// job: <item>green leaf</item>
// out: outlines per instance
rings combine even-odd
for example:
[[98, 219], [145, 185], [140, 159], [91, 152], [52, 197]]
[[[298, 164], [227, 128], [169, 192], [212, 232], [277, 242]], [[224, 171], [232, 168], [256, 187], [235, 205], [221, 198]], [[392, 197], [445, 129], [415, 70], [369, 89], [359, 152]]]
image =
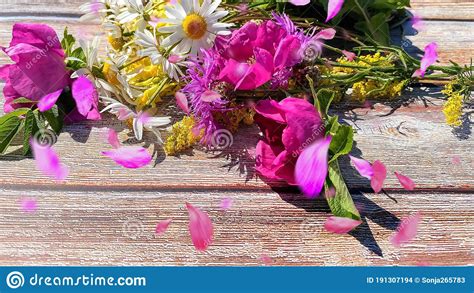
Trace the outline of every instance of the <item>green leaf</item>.
[[11, 102], [13, 103], [11, 104], [23, 104], [30, 103], [28, 104], [34, 103], [38, 103], [35, 101], [31, 101], [30, 99], [23, 97], [19, 97], [21, 98], [17, 98]]
[[3, 123], [8, 120], [12, 117], [18, 117], [26, 114], [26, 113], [31, 110], [28, 108], [20, 108], [11, 112], [4, 115], [5, 116], [0, 117], [0, 128]]
[[326, 135], [328, 135], [335, 136], [340, 126], [340, 124], [338, 121], [338, 116], [329, 116], [326, 121]]
[[23, 155], [26, 156], [30, 151], [30, 140], [38, 131], [39, 130], [35, 116], [34, 111], [29, 111], [26, 115], [24, 126], [23, 148]]
[[336, 94], [334, 91], [327, 89], [320, 89], [317, 94], [317, 98], [315, 101], [315, 103], [318, 108], [324, 116], [327, 116], [329, 108]]
[[20, 130], [21, 130], [22, 120], [17, 116], [10, 115], [5, 119], [2, 122], [0, 126], [0, 153], [3, 154], [9, 146]]
[[334, 216], [341, 217], [350, 218], [356, 220], [360, 220], [361, 218], [359, 213], [352, 199], [352, 197], [345, 183], [340, 171], [339, 166], [337, 160], [329, 164], [328, 177], [326, 181], [325, 186], [326, 190], [333, 186], [336, 192], [333, 197], [327, 197], [327, 201], [332, 212]]
[[352, 127], [347, 125], [340, 125], [337, 131], [336, 135], [333, 136], [330, 146], [330, 150], [333, 155], [330, 162], [337, 160], [340, 156], [349, 154], [352, 149], [353, 145], [353, 135], [354, 135]]
[[51, 109], [47, 111], [42, 113], [43, 115], [46, 119], [51, 127], [55, 132], [58, 135], [61, 131], [63, 126], [64, 118], [62, 114], [59, 110], [57, 105], [54, 105]]

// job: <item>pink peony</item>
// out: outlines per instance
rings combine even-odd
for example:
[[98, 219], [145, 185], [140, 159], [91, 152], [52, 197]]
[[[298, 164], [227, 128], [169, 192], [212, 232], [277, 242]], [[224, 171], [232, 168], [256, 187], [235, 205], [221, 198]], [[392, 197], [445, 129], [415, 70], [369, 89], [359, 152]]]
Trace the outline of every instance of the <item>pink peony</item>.
[[302, 58], [300, 51], [302, 44], [300, 38], [296, 35], [289, 34], [286, 30], [276, 23], [272, 21], [267, 21], [259, 25], [249, 22], [239, 29], [233, 32], [232, 36], [227, 40], [225, 40], [220, 52], [223, 59], [223, 68], [219, 75], [219, 79], [229, 83], [239, 90], [253, 90], [269, 82], [276, 73], [293, 66], [300, 62]]
[[273, 100], [264, 100], [259, 102], [256, 106], [256, 113], [255, 120], [262, 132], [264, 137], [258, 144], [256, 148], [256, 170], [264, 177], [271, 180], [283, 180], [292, 185], [297, 185], [295, 177], [295, 166], [299, 156], [305, 148], [322, 139], [325, 133], [324, 125], [320, 114], [316, 111], [315, 107], [306, 100], [289, 97], [279, 103]]

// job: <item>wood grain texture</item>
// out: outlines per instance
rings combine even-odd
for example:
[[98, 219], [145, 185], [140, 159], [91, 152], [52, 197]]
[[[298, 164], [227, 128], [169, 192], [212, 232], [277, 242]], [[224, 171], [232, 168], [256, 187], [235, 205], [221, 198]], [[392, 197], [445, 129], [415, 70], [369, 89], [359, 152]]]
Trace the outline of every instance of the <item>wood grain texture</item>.
[[[26, 15], [33, 16], [59, 16], [75, 18], [81, 17], [78, 8], [81, 4], [88, 2], [84, 0], [69, 0], [71, 1], [62, 0], [0, 0], [0, 16], [22, 16]], [[432, 20], [470, 20], [474, 19], [474, 2], [467, 0], [411, 0], [411, 5], [414, 12], [424, 18]]]
[[[370, 189], [369, 183], [356, 175], [346, 159], [341, 162], [344, 175], [365, 220], [364, 224], [350, 235], [333, 235], [324, 231], [323, 224], [330, 212], [323, 200], [306, 201], [293, 189], [271, 187], [256, 177], [253, 170], [254, 147], [258, 139], [258, 130], [254, 127], [245, 128], [235, 136], [233, 146], [222, 152], [208, 152], [198, 149], [178, 157], [166, 157], [158, 150], [155, 165], [137, 170], [125, 170], [99, 154], [109, 148], [104, 138], [109, 126], [119, 131], [121, 140], [127, 140], [128, 136], [124, 126], [109, 119], [94, 123], [84, 123], [66, 127], [55, 146], [62, 159], [71, 169], [71, 177], [63, 184], [54, 183], [37, 172], [31, 159], [24, 159], [11, 149], [7, 156], [0, 158], [0, 262], [4, 265], [262, 265], [261, 256], [270, 256], [273, 265], [414, 265], [422, 263], [436, 265], [474, 265], [474, 207], [472, 203], [474, 180], [474, 145], [469, 126], [457, 133], [444, 124], [439, 89], [416, 89], [404, 96], [404, 103], [376, 104], [373, 110], [359, 108], [353, 109], [348, 105], [338, 112], [342, 120], [355, 127], [357, 144], [352, 154], [374, 161], [378, 159], [384, 162], [390, 171], [386, 186], [387, 195], [364, 193]], [[425, 22], [425, 29], [414, 36], [408, 29], [403, 44], [414, 54], [432, 40], [440, 44], [440, 61], [445, 64], [449, 59], [466, 64], [474, 54], [472, 1], [411, 0], [416, 13], [433, 20]], [[47, 22], [60, 32], [67, 26], [77, 36], [87, 39], [101, 32], [99, 25], [92, 23], [79, 23], [78, 6], [84, 1], [44, 0], [0, 0], [0, 45], [7, 45], [11, 37], [11, 27], [17, 21]], [[188, 235], [185, 202], [189, 202], [209, 212], [215, 226], [215, 243], [204, 253], [196, 252]], [[401, 219], [418, 211], [422, 212], [423, 218], [418, 235], [414, 242], [401, 248], [394, 248], [388, 240]], [[414, 192], [403, 192], [392, 171], [398, 171], [413, 178], [419, 188]], [[19, 202], [24, 196], [37, 198], [39, 208], [36, 214], [26, 214], [20, 211]], [[162, 236], [153, 235], [158, 221], [173, 218], [170, 229]], [[227, 212], [220, 211], [219, 205], [222, 198], [233, 198], [233, 208]], [[0, 55], [0, 64], [7, 62], [6, 56]]]
[[[261, 256], [270, 256], [272, 265], [413, 265], [424, 263], [435, 265], [473, 265], [474, 211], [471, 202], [472, 194], [442, 193], [390, 194], [397, 202], [384, 195], [354, 194], [355, 201], [363, 213], [365, 223], [349, 235], [335, 235], [324, 231], [323, 224], [329, 213], [324, 201], [310, 201], [302, 200], [293, 194], [266, 192], [229, 192], [221, 190], [211, 190], [204, 192], [144, 192], [95, 192], [91, 191], [59, 192], [46, 189], [33, 189], [23, 192], [1, 188], [0, 193], [0, 262], [4, 265], [240, 265], [262, 265]], [[187, 228], [188, 218], [184, 203], [189, 202], [207, 211], [214, 222], [215, 232], [214, 242], [204, 254], [196, 252], [190, 240]], [[407, 217], [417, 211], [422, 212], [423, 216], [418, 235], [412, 243], [399, 248], [392, 246], [389, 239], [402, 218]], [[37, 197], [39, 207], [36, 214], [25, 214], [20, 211], [17, 203], [24, 196]], [[165, 219], [174, 219], [168, 231], [160, 236], [153, 235], [156, 223]], [[231, 197], [234, 202], [233, 208], [225, 213], [218, 208], [221, 198]]]

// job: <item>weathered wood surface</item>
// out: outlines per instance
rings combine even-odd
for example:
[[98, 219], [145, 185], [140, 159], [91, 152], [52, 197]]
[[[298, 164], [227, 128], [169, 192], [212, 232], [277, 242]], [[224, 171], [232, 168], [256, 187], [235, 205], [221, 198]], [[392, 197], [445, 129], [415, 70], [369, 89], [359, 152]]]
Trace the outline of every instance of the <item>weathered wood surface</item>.
[[[5, 265], [102, 265], [106, 264], [123, 265], [262, 265], [261, 256], [270, 256], [273, 265], [412, 265], [424, 263], [435, 265], [473, 265], [472, 252], [474, 228], [474, 211], [471, 201], [472, 194], [444, 193], [390, 194], [398, 203], [384, 195], [354, 194], [355, 200], [363, 212], [366, 223], [350, 235], [336, 235], [325, 232], [322, 226], [329, 213], [324, 201], [309, 202], [298, 200], [294, 194], [269, 192], [236, 192], [220, 190], [211, 190], [203, 192], [179, 191], [127, 191], [115, 192], [79, 191], [69, 192], [40, 189], [19, 193], [17, 189], [2, 189], [0, 191], [0, 264]], [[187, 214], [184, 202], [189, 202], [208, 211], [215, 224], [215, 241], [204, 254], [194, 251], [187, 230]], [[402, 217], [408, 216], [416, 211], [421, 211], [423, 216], [418, 235], [414, 243], [397, 249], [388, 240]], [[18, 209], [17, 202], [22, 196], [36, 197], [40, 205], [35, 215], [22, 214]], [[168, 231], [161, 236], [154, 236], [154, 229], [157, 222], [169, 218], [174, 219]], [[220, 200], [226, 197], [234, 198], [234, 206], [229, 212], [222, 212], [219, 208]]]
[[[338, 113], [357, 130], [355, 154], [370, 160], [381, 159], [391, 172], [386, 184], [388, 195], [364, 193], [370, 190], [368, 183], [357, 176], [346, 160], [342, 162], [343, 170], [358, 206], [364, 214], [367, 223], [350, 235], [339, 236], [324, 232], [322, 226], [329, 213], [323, 201], [305, 201], [291, 189], [272, 189], [255, 176], [252, 166], [253, 149], [258, 138], [256, 127], [246, 129], [234, 138], [234, 145], [221, 154], [196, 150], [179, 158], [165, 157], [160, 151], [155, 165], [139, 170], [124, 170], [99, 154], [108, 147], [104, 139], [108, 126], [121, 131], [121, 139], [128, 138], [123, 125], [107, 120], [97, 123], [85, 123], [67, 127], [55, 146], [64, 162], [71, 168], [71, 177], [63, 184], [57, 184], [38, 174], [31, 159], [24, 159], [14, 152], [0, 160], [0, 262], [5, 265], [261, 265], [261, 256], [269, 256], [275, 265], [415, 265], [423, 262], [438, 265], [474, 265], [474, 240], [472, 195], [474, 191], [474, 142], [468, 128], [456, 133], [444, 124], [439, 89], [417, 89], [412, 93], [407, 93], [405, 106], [376, 104], [374, 109], [357, 109]], [[426, 21], [424, 30], [408, 38], [407, 46], [412, 52], [435, 40], [440, 46], [440, 61], [446, 63], [449, 59], [466, 64], [474, 54], [473, 22], [471, 17], [466, 18], [474, 9], [472, 1], [450, 1], [418, 0], [411, 3], [416, 12], [434, 21]], [[39, 1], [10, 1], [0, 0], [0, 44], [8, 45], [14, 21], [31, 21], [48, 23], [60, 31], [67, 25], [78, 36], [88, 38], [101, 32], [96, 24], [78, 22], [78, 7], [82, 1], [43, 0]], [[187, 215], [184, 202], [189, 202], [209, 212], [216, 229], [215, 242], [206, 253], [197, 253], [192, 246], [187, 230]], [[419, 211], [424, 214], [419, 234], [413, 243], [402, 248], [394, 248], [388, 240], [401, 219]], [[415, 192], [403, 192], [392, 171], [398, 171], [413, 178], [419, 189]], [[18, 201], [23, 197], [35, 197], [40, 205], [37, 213], [31, 215], [20, 212]], [[157, 221], [173, 218], [169, 231], [159, 238], [153, 234]], [[234, 200], [234, 207], [228, 212], [219, 211], [220, 200], [227, 197]], [[236, 152], [244, 147], [248, 148], [248, 153]], [[0, 64], [7, 60], [2, 54]]]

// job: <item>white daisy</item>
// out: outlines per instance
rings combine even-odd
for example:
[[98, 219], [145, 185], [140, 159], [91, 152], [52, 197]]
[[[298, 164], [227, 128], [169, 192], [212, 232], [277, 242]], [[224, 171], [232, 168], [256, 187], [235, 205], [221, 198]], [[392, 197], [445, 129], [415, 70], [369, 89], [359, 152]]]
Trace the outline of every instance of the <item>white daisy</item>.
[[162, 45], [166, 47], [174, 46], [178, 44], [177, 48], [180, 52], [189, 53], [196, 55], [200, 53], [200, 49], [206, 49], [211, 47], [217, 35], [226, 35], [230, 34], [229, 28], [232, 24], [219, 23], [218, 20], [228, 14], [228, 11], [216, 10], [220, 4], [222, 0], [206, 0], [200, 5], [198, 0], [182, 0], [181, 4], [177, 2], [172, 6], [169, 5], [165, 7], [167, 17], [161, 21], [170, 25], [159, 28], [159, 32], [171, 34], [163, 40]]
[[146, 17], [147, 11], [151, 9], [153, 5], [153, 1], [149, 1], [144, 7], [142, 0], [126, 0], [126, 10], [122, 12], [117, 16], [117, 20], [122, 24], [126, 24], [135, 20], [138, 18], [137, 27], [140, 31], [146, 28], [147, 24]]
[[146, 56], [150, 58], [153, 64], [162, 66], [163, 70], [167, 73], [169, 77], [175, 80], [179, 81], [180, 76], [184, 75], [180, 67], [187, 64], [183, 61], [187, 58], [173, 51], [171, 52], [163, 52], [163, 49], [160, 50], [160, 47], [156, 37], [152, 32], [148, 30], [144, 30], [143, 32], [136, 32], [136, 44], [143, 48], [136, 53], [140, 56]]
[[149, 131], [155, 134], [157, 140], [160, 144], [164, 144], [163, 143], [159, 129], [171, 124], [171, 117], [149, 117], [145, 112], [136, 113], [123, 104], [112, 98], [107, 97], [102, 99], [108, 104], [100, 113], [109, 112], [117, 116], [121, 120], [133, 119], [133, 128], [134, 134], [136, 139], [140, 141], [143, 139], [143, 134], [145, 130]]

